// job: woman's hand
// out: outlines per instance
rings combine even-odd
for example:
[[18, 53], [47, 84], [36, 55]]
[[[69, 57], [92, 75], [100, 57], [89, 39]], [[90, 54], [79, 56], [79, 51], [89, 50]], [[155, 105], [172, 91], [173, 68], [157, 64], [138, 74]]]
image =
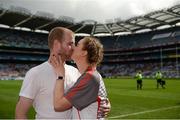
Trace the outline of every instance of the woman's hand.
[[65, 75], [64, 61], [62, 61], [61, 55], [54, 56], [56, 55], [52, 54], [50, 57], [50, 62], [54, 69], [57, 75], [57, 76], [61, 76], [64, 77]]

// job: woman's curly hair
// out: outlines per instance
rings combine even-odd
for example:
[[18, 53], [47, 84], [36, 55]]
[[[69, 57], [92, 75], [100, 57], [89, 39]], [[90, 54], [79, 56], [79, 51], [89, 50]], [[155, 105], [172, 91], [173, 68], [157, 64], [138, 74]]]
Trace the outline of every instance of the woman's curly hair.
[[87, 60], [90, 64], [94, 64], [97, 65], [102, 61], [103, 57], [103, 51], [104, 53], [103, 48], [103, 46], [97, 38], [91, 37], [86, 37], [84, 38], [85, 40], [83, 44], [83, 50], [86, 50], [88, 54], [87, 56]]

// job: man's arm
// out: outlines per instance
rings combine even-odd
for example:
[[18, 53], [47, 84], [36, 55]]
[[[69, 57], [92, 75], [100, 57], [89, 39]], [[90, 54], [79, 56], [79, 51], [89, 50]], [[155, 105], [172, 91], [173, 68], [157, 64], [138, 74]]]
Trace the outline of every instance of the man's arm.
[[33, 100], [31, 99], [20, 96], [19, 99], [19, 100], [16, 106], [15, 114], [15, 118], [18, 119], [27, 119], [27, 114], [31, 106], [32, 106]]
[[100, 107], [101, 113], [103, 117], [108, 117], [106, 116], [110, 113], [111, 109], [111, 105], [109, 99], [107, 98], [107, 94], [105, 85], [102, 77], [101, 76], [100, 74], [101, 79], [100, 82], [100, 86], [98, 95], [104, 98], [106, 98], [106, 104], [102, 103], [100, 103]]

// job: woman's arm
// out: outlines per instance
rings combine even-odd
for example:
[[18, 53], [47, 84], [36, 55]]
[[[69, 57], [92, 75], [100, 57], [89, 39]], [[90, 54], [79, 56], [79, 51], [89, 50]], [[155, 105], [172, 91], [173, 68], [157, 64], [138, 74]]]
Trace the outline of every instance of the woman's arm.
[[64, 61], [62, 61], [61, 56], [59, 56], [51, 55], [50, 60], [51, 65], [53, 66], [56, 73], [58, 77], [56, 81], [54, 92], [54, 109], [57, 113], [58, 112], [64, 111], [71, 108], [72, 106], [70, 102], [64, 97], [64, 82], [65, 74]]
[[57, 112], [61, 112], [71, 108], [72, 106], [70, 102], [64, 97], [64, 79], [57, 79], [56, 81], [54, 93], [54, 110]]

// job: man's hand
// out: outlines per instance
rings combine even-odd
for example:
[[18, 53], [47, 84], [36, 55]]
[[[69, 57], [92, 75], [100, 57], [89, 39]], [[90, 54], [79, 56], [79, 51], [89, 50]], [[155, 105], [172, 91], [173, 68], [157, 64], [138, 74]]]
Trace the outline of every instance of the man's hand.
[[106, 104], [100, 104], [100, 108], [103, 114], [102, 115], [103, 117], [107, 117], [110, 112], [111, 108], [111, 105], [109, 99], [107, 97]]

